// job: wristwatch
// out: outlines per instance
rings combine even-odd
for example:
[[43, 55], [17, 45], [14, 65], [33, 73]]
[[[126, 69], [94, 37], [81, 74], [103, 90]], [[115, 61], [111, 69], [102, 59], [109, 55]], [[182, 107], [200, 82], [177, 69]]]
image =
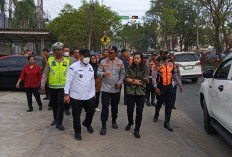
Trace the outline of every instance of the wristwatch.
[[69, 94], [64, 94], [64, 96], [69, 96]]

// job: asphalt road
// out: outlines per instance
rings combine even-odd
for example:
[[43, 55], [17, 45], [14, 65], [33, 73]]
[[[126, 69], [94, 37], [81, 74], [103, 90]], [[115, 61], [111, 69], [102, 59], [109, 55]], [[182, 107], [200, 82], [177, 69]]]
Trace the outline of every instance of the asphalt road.
[[[33, 101], [34, 111], [31, 113], [26, 113], [27, 107], [25, 91], [0, 91], [0, 157], [11, 157], [18, 156], [29, 157], [33, 156], [38, 157], [58, 157], [63, 156], [72, 157], [76, 156], [115, 157], [129, 157], [127, 156], [139, 157], [143, 156], [150, 157], [167, 157], [171, 156], [180, 157], [231, 157], [232, 149], [219, 135], [209, 135], [204, 131], [203, 124], [203, 116], [199, 101], [199, 92], [198, 94], [201, 80], [198, 83], [191, 83], [184, 80], [184, 92], [177, 95], [177, 103], [176, 101], [177, 110], [173, 111], [171, 123], [174, 128], [174, 132], [169, 132], [163, 128], [164, 112], [162, 107], [158, 123], [154, 123], [152, 120], [154, 112], [154, 107], [144, 106], [143, 119], [141, 130], [141, 139], [135, 139], [133, 135], [133, 126], [131, 130], [127, 132], [124, 129], [127, 123], [126, 106], [121, 104], [119, 106], [119, 116], [118, 120], [119, 128], [115, 130], [111, 126], [111, 121], [108, 121], [107, 128], [108, 126], [107, 135], [103, 136], [99, 135], [99, 131], [101, 127], [100, 116], [100, 112], [96, 112], [93, 121], [93, 127], [95, 130], [93, 134], [89, 134], [83, 126], [82, 130], [83, 141], [76, 141], [74, 138], [74, 132], [72, 126], [72, 116], [65, 116], [64, 123], [65, 131], [62, 132], [49, 125], [52, 120], [52, 112], [47, 110], [48, 101], [43, 101], [44, 106], [43, 111], [39, 111], [35, 101]], [[85, 115], [83, 109], [82, 121]]]

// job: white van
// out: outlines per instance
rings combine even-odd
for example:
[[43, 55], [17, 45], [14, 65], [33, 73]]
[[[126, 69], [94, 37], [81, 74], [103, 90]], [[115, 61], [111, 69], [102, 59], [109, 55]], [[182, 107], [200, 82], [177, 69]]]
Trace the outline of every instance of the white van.
[[194, 52], [175, 52], [174, 55], [176, 60], [176, 64], [180, 65], [179, 66], [180, 72], [182, 79], [191, 79], [193, 83], [197, 82], [199, 77], [201, 77], [202, 73], [201, 63], [196, 53]]

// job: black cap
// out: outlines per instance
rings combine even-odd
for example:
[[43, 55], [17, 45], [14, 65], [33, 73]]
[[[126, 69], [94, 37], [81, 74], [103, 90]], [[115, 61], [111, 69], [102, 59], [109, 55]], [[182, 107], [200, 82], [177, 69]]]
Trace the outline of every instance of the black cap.
[[88, 49], [83, 49], [79, 51], [79, 54], [85, 56], [85, 57], [89, 57], [90, 55], [90, 50]]
[[109, 46], [108, 50], [111, 51], [111, 50], [115, 50], [116, 53], [117, 51], [117, 47], [115, 46]]
[[50, 51], [46, 48], [45, 48], [42, 50], [48, 52]]
[[165, 50], [161, 50], [160, 53], [160, 55], [164, 54], [164, 53], [168, 54], [169, 53]]

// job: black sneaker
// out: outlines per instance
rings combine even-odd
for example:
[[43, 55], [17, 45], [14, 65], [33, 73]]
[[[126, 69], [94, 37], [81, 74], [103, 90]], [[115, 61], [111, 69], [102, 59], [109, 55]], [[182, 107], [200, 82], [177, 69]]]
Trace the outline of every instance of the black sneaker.
[[82, 139], [81, 133], [77, 132], [75, 132], [75, 139], [81, 141], [79, 140], [83, 140]]
[[100, 133], [100, 135], [106, 135], [106, 128], [101, 128]]
[[135, 138], [140, 138], [140, 135], [139, 130], [135, 130], [134, 133]]
[[42, 106], [39, 106], [39, 110], [42, 110]]
[[33, 111], [33, 107], [32, 109], [27, 110], [27, 112], [32, 112]]
[[95, 130], [91, 127], [93, 126], [86, 126], [84, 122], [81, 124], [86, 127], [88, 132], [91, 133], [95, 132], [93, 131]]
[[117, 122], [112, 122], [112, 126], [115, 130], [116, 128], [117, 130], [118, 126]]
[[61, 123], [61, 125], [56, 125], [56, 128], [61, 131], [65, 130], [64, 129], [64, 127]]
[[127, 126], [125, 128], [126, 132], [127, 130], [128, 132], [133, 124], [127, 124]]
[[71, 114], [69, 110], [65, 110], [66, 117], [67, 116], [69, 116]]
[[164, 128], [168, 129], [167, 130], [172, 132], [173, 130], [173, 129], [170, 125], [169, 123], [164, 123]]
[[174, 104], [173, 109], [176, 109], [176, 106]]

